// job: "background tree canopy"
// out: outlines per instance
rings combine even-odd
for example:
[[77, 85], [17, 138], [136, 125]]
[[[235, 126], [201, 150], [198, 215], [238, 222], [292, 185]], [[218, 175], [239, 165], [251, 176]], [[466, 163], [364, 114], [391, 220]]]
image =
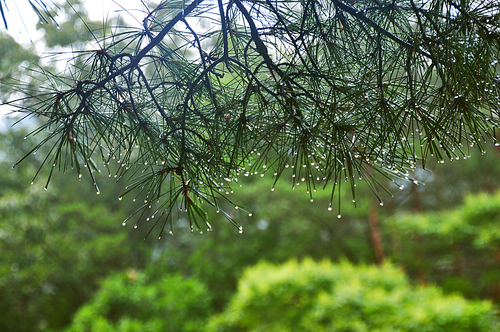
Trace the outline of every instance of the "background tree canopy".
[[[417, 321], [423, 327], [450, 322], [442, 331], [457, 331], [453, 323], [461, 320], [464, 325], [494, 330], [499, 300], [498, 221], [500, 214], [500, 194], [468, 196], [465, 203], [447, 211], [418, 213], [404, 199], [414, 199], [415, 192], [405, 189], [382, 208], [369, 195], [369, 188], [360, 186], [361, 203], [357, 208], [347, 205], [341, 220], [317, 207], [329, 201], [329, 193], [318, 191], [314, 204], [301, 204], [308, 195], [296, 190], [287, 190], [287, 183], [278, 183], [274, 192], [265, 189], [273, 184], [272, 178], [247, 178], [238, 198], [255, 212], [251, 219], [242, 213], [233, 215], [246, 229], [235, 241], [234, 228], [226, 222], [203, 236], [188, 233], [189, 224], [185, 219], [176, 226], [182, 231], [161, 241], [142, 241], [149, 228], [144, 218], [136, 229], [122, 229], [119, 223], [132, 209], [115, 198], [120, 189], [103, 186], [101, 196], [92, 195], [93, 186], [74, 177], [54, 177], [50, 191], [43, 191], [43, 183], [28, 184], [42, 160], [48, 145], [14, 170], [10, 170], [12, 163], [31, 148], [34, 138], [23, 139], [25, 133], [19, 128], [13, 132], [0, 135], [0, 248], [0, 324], [1, 331], [164, 331], [167, 324], [179, 331], [232, 328], [230, 318], [235, 315], [245, 316], [244, 306], [253, 304], [287, 308], [287, 314], [300, 320], [300, 309], [309, 308], [304, 314], [304, 324], [315, 331], [331, 324], [331, 313], [340, 308], [350, 313], [352, 320], [338, 319], [339, 324], [391, 326]], [[498, 156], [491, 147], [488, 154], [462, 163], [447, 163], [437, 166], [440, 172], [455, 179], [462, 174], [462, 181], [432, 180], [424, 188], [422, 205], [427, 209], [437, 209], [444, 204], [457, 205], [461, 199], [453, 200], [459, 188], [468, 187], [475, 191], [500, 185]], [[370, 238], [372, 204], [380, 210], [385, 256], [399, 267], [353, 267], [377, 262]], [[261, 284], [271, 291], [243, 301], [237, 284]], [[281, 297], [280, 282], [294, 292], [293, 301]], [[286, 327], [279, 314], [266, 322], [269, 326]], [[319, 260], [339, 261], [348, 259], [351, 264], [312, 263], [307, 257]], [[434, 313], [424, 310], [417, 311], [411, 308], [418, 306], [435, 308]], [[484, 182], [473, 173], [485, 174], [493, 178]], [[216, 211], [208, 211], [210, 220], [217, 220]], [[387, 218], [392, 211], [406, 212]], [[494, 306], [479, 298], [497, 301]], [[380, 319], [375, 322], [372, 309]], [[263, 259], [274, 265], [259, 263]], [[440, 199], [432, 202], [432, 194]], [[285, 263], [291, 259], [302, 262]]]
[[[354, 3], [336, 0], [324, 1], [210, 1], [165, 1], [152, 8], [145, 8], [141, 27], [106, 30], [85, 50], [74, 53], [67, 74], [45, 71], [40, 82], [42, 92], [31, 93], [27, 89], [23, 98], [8, 103], [28, 116], [45, 117], [44, 124], [31, 134], [47, 133], [31, 152], [46, 144], [53, 146], [42, 164], [53, 169], [87, 171], [99, 192], [93, 173], [103, 168], [128, 182], [126, 193], [133, 192], [139, 216], [147, 216], [159, 226], [159, 237], [165, 228], [172, 232], [173, 213], [187, 213], [193, 231], [211, 230], [202, 203], [210, 205], [240, 227], [223, 209], [226, 202], [239, 209], [229, 198], [241, 175], [269, 173], [277, 182], [290, 167], [293, 186], [303, 184], [311, 196], [317, 187], [333, 187], [328, 209], [333, 209], [336, 193], [343, 182], [350, 186], [353, 202], [357, 182], [366, 181], [382, 203], [381, 186], [376, 173], [394, 179], [411, 180], [411, 170], [420, 165], [424, 167], [430, 156], [441, 160], [468, 157], [470, 147], [483, 148], [487, 140], [494, 141], [499, 109], [498, 64], [500, 41], [500, 14], [496, 1], [360, 1]], [[108, 167], [112, 159], [117, 167]]]

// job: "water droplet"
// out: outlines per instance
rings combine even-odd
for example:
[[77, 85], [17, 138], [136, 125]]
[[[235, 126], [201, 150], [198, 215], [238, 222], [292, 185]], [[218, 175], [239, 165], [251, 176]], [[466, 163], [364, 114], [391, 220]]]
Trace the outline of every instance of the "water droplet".
[[249, 213], [248, 216], [250, 217], [254, 214], [251, 213]]
[[328, 207], [328, 211], [332, 211], [332, 207], [330, 207], [332, 206]]
[[47, 186], [46, 187], [45, 185], [44, 190], [47, 190]]
[[100, 191], [97, 191], [96, 194], [99, 195], [100, 195]]
[[126, 226], [126, 222], [124, 222], [126, 221], [122, 222], [122, 226]]
[[235, 209], [239, 209], [239, 207], [237, 206], [235, 206]]
[[138, 227], [138, 225], [136, 223], [134, 226], [134, 229], [137, 229]]
[[310, 198], [310, 202], [313, 202], [315, 200], [311, 199]]
[[120, 201], [124, 198], [120, 196], [121, 197], [118, 197], [119, 202]]
[[384, 203], [382, 202], [380, 202], [380, 206], [384, 206]]
[[159, 241], [161, 238], [161, 236], [159, 236], [158, 239]]
[[35, 184], [33, 183], [35, 182], [31, 182], [31, 185]]
[[240, 234], [243, 233], [243, 230], [241, 226], [239, 228], [239, 232]]
[[82, 174], [79, 174], [78, 177], [80, 180], [82, 178]]
[[340, 219], [342, 217], [341, 214], [337, 214], [339, 215], [336, 217]]

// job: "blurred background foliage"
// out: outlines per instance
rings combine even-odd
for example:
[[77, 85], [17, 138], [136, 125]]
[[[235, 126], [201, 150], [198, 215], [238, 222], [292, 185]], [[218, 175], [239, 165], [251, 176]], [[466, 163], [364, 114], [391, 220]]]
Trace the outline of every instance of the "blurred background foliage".
[[[256, 175], [240, 178], [241, 188], [234, 188], [235, 199], [253, 214], [231, 208], [231, 215], [244, 227], [242, 235], [220, 214], [209, 212], [214, 231], [203, 234], [191, 233], [187, 219], [178, 219], [174, 236], [165, 236], [158, 240], [159, 226], [148, 235], [154, 221], [140, 220], [137, 226], [120, 224], [132, 212], [128, 197], [118, 200], [124, 187], [105, 174], [99, 174], [100, 194], [96, 194], [88, 175], [79, 180], [77, 172], [53, 176], [47, 191], [43, 190], [50, 171], [45, 169], [33, 180], [47, 150], [31, 155], [13, 171], [11, 166], [28, 153], [35, 143], [29, 134], [29, 124], [0, 131], [0, 303], [0, 331], [202, 331], [298, 331], [491, 331], [498, 328], [500, 296], [500, 151], [491, 145], [484, 156], [471, 149], [472, 159], [427, 165], [427, 170], [417, 170], [415, 177], [426, 185], [407, 184], [401, 189], [389, 182], [385, 184], [396, 195], [384, 197], [383, 208], [366, 187], [358, 189], [354, 204], [348, 188], [341, 188], [341, 211], [328, 211], [330, 191], [317, 190], [312, 203], [305, 188], [281, 181], [273, 188], [273, 179]], [[12, 91], [5, 90], [3, 79], [22, 80], [22, 68], [36, 68], [40, 59], [34, 50], [19, 45], [8, 35], [0, 34], [0, 99], [8, 98]], [[46, 45], [63, 51], [65, 47], [76, 47], [92, 37], [83, 25], [69, 23], [78, 19], [70, 8], [61, 5], [60, 27], [42, 25]], [[80, 7], [79, 15], [87, 15]]]
[[128, 270], [108, 277], [101, 283], [99, 291], [94, 295], [93, 299], [83, 306], [74, 317], [73, 323], [67, 332], [76, 331], [186, 331], [194, 332], [203, 330], [207, 319], [211, 315], [210, 294], [204, 284], [194, 278], [187, 278], [177, 274], [168, 275], [158, 278], [149, 276], [133, 269]]
[[411, 287], [401, 270], [390, 264], [384, 264], [380, 267], [359, 265], [355, 266], [345, 261], [335, 265], [328, 261], [318, 263], [306, 258], [301, 264], [294, 260], [279, 266], [273, 266], [267, 263], [261, 263], [245, 271], [239, 283], [237, 292], [224, 312], [209, 321], [209, 331], [416, 331], [491, 331], [497, 328], [492, 304], [487, 302], [468, 301], [458, 295], [446, 296], [435, 286]]
[[[431, 309], [435, 316], [424, 310], [417, 326], [433, 326], [442, 320], [449, 322], [441, 331], [455, 331], [456, 322], [485, 331], [496, 322], [495, 315], [499, 303], [500, 265], [500, 203], [498, 157], [494, 147], [485, 155], [464, 161], [435, 165], [435, 173], [427, 173], [426, 185], [401, 189], [394, 187], [395, 197], [386, 197], [382, 208], [366, 187], [354, 206], [346, 188], [340, 218], [332, 211], [328, 211], [329, 193], [318, 190], [312, 203], [304, 189], [281, 183], [271, 192], [272, 178], [253, 176], [244, 179], [234, 193], [253, 215], [233, 209], [232, 216], [241, 222], [244, 230], [242, 234], [215, 211], [209, 217], [215, 230], [203, 234], [191, 233], [187, 219], [178, 219], [174, 235], [156, 239], [157, 228], [144, 240], [152, 225], [151, 221], [141, 220], [136, 227], [120, 223], [132, 212], [126, 198], [117, 200], [124, 188], [105, 174], [98, 175], [101, 191], [97, 196], [87, 174], [80, 180], [77, 173], [55, 174], [47, 190], [43, 190], [48, 174], [42, 174], [30, 185], [43, 157], [42, 151], [29, 157], [13, 171], [11, 165], [28, 152], [32, 145], [31, 138], [24, 139], [27, 128], [17, 127], [0, 134], [0, 249], [0, 331], [166, 331], [198, 331], [202, 325], [214, 330], [251, 331], [253, 327], [244, 324], [230, 317], [246, 314], [238, 319], [261, 322], [245, 308], [253, 303], [241, 303], [242, 285], [268, 280], [270, 293], [259, 295], [266, 305], [286, 308], [282, 315], [294, 316], [303, 304], [310, 307], [300, 318], [304, 331], [339, 330], [372, 331], [375, 327], [405, 330], [414, 306]], [[281, 298], [272, 282], [282, 274], [289, 275], [291, 288], [295, 282], [314, 294], [303, 300]], [[343, 280], [330, 279], [327, 286], [311, 284], [302, 276], [308, 269], [327, 274], [345, 273]], [[395, 294], [372, 287], [372, 282], [359, 282], [365, 272], [395, 284]], [[287, 325], [276, 315], [268, 330], [285, 331], [293, 325]], [[335, 310], [347, 310], [352, 320], [336, 320]], [[375, 316], [388, 317], [383, 321], [372, 321], [371, 305], [381, 304]], [[346, 293], [337, 294], [332, 287], [336, 281]], [[393, 262], [378, 268], [364, 266], [383, 262]], [[340, 265], [312, 262], [317, 261], [345, 262]], [[452, 315], [457, 309], [463, 321]], [[343, 295], [347, 303], [338, 302]], [[355, 326], [339, 325], [356, 322]], [[243, 271], [257, 264], [254, 270]], [[271, 310], [263, 307], [259, 312]]]
[[0, 53], [0, 100], [5, 100], [13, 92], [11, 86], [5, 84], [7, 81], [20, 80], [22, 75], [22, 70], [31, 69], [35, 67], [38, 62], [39, 57], [32, 48], [25, 48], [20, 45], [9, 35], [0, 33], [0, 46], [1, 44]]

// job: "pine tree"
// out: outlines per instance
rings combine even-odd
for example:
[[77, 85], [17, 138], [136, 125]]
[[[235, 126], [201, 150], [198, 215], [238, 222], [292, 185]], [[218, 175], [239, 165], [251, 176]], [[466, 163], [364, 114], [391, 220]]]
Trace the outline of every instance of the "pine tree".
[[[162, 2], [154, 8], [145, 8], [141, 28], [117, 27], [86, 50], [75, 54], [68, 75], [46, 72], [37, 94], [26, 92], [22, 99], [8, 103], [18, 111], [43, 119], [43, 123], [33, 134], [45, 136], [32, 152], [46, 145], [51, 146], [43, 164], [65, 171], [73, 167], [80, 176], [85, 169], [93, 180], [101, 164], [120, 180], [128, 181], [127, 192], [137, 198], [136, 220], [150, 220], [161, 229], [172, 232], [172, 221], [180, 213], [187, 213], [192, 230], [202, 231], [211, 228], [205, 216], [204, 207], [211, 206], [225, 215], [236, 227], [240, 227], [223, 208], [228, 203], [239, 209], [229, 197], [239, 178], [253, 174], [270, 174], [277, 181], [291, 172], [294, 185], [302, 184], [311, 195], [318, 188], [328, 187], [332, 192], [329, 210], [336, 209], [340, 185], [350, 186], [354, 201], [356, 182], [365, 181], [382, 202], [381, 192], [386, 190], [378, 179], [383, 176], [402, 186], [416, 167], [424, 167], [430, 157], [438, 160], [466, 158], [472, 146], [484, 150], [485, 144], [494, 143], [500, 108], [499, 72], [500, 44], [500, 10], [496, 0], [392, 0], [298, 0], [294, 1], [244, 0], [173, 0]], [[113, 160], [118, 164], [118, 168], [108, 167]]]

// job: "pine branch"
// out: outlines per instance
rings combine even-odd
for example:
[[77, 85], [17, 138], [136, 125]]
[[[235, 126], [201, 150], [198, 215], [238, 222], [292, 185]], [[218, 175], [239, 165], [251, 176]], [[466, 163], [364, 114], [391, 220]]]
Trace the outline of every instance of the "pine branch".
[[[339, 187], [345, 182], [351, 189], [352, 199], [356, 202], [356, 182], [365, 181], [380, 200], [386, 190], [380, 178], [387, 178], [401, 188], [401, 181], [412, 181], [411, 171], [431, 157], [452, 159], [467, 155], [466, 147], [472, 145], [481, 148], [487, 139], [494, 140], [494, 129], [499, 126], [499, 70], [495, 63], [500, 56], [499, 21], [485, 22], [485, 17], [494, 17], [490, 9], [472, 11], [451, 0], [435, 2], [395, 1], [388, 3], [375, 0], [349, 4], [343, 1], [214, 1], [192, 1], [185, 9], [180, 2], [164, 2], [146, 14], [140, 31], [121, 31], [106, 38], [107, 48], [79, 54], [75, 58], [81, 64], [70, 79], [47, 73], [48, 82], [67, 82], [63, 89], [60, 83], [48, 86], [46, 94], [32, 94], [12, 105], [29, 114], [48, 117], [42, 128], [50, 133], [35, 149], [55, 141], [46, 163], [63, 164], [63, 150], [67, 149], [73, 163], [91, 165], [93, 156], [101, 154], [105, 167], [114, 158], [118, 161], [116, 177], [130, 182], [126, 192], [142, 202], [135, 216], [139, 222], [155, 219], [154, 225], [172, 230], [175, 216], [189, 218], [193, 231], [211, 229], [202, 207], [213, 207], [240, 228], [223, 206], [241, 208], [229, 198], [239, 175], [271, 173], [276, 183], [291, 169], [293, 186], [304, 185], [311, 197], [316, 188], [331, 187], [330, 211], [336, 197], [340, 205]], [[189, 23], [187, 16], [207, 16], [214, 28], [204, 32]]]

